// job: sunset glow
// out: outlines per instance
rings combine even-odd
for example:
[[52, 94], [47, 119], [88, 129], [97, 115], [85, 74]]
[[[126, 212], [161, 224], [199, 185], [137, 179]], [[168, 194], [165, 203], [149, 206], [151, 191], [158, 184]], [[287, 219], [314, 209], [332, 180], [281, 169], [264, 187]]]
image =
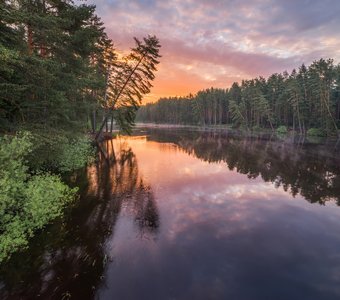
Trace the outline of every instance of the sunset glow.
[[122, 1], [112, 0], [91, 0], [97, 7], [98, 14], [103, 20], [110, 37], [118, 49], [125, 51], [133, 46], [133, 37], [142, 37], [153, 33], [160, 39], [162, 59], [151, 93], [145, 98], [144, 102], [152, 102], [163, 96], [176, 96], [186, 95], [211, 86], [225, 88], [230, 86], [232, 82], [258, 76], [265, 76], [277, 72], [290, 71], [303, 63], [308, 64], [321, 57], [330, 57], [338, 61], [340, 57], [340, 42], [339, 35], [340, 17], [340, 2], [332, 0], [319, 1], [305, 0], [244, 0], [240, 1], [230, 0], [189, 0], [183, 1], [175, 0], [167, 1], [145, 0]]

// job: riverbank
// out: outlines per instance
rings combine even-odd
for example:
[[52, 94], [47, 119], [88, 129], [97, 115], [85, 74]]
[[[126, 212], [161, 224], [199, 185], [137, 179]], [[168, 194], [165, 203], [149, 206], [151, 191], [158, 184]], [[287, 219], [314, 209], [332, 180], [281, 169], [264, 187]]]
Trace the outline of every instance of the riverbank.
[[172, 129], [188, 129], [196, 131], [209, 131], [224, 132], [229, 133], [234, 135], [245, 136], [252, 136], [256, 137], [261, 136], [274, 136], [282, 139], [295, 141], [301, 143], [305, 142], [316, 143], [335, 143], [340, 148], [340, 139], [335, 136], [326, 136], [302, 135], [298, 132], [292, 130], [288, 130], [284, 133], [263, 128], [251, 130], [249, 130], [238, 128], [234, 128], [230, 125], [222, 124], [224, 125], [195, 125], [173, 124], [143, 123], [139, 122], [134, 126], [137, 128], [147, 128]]

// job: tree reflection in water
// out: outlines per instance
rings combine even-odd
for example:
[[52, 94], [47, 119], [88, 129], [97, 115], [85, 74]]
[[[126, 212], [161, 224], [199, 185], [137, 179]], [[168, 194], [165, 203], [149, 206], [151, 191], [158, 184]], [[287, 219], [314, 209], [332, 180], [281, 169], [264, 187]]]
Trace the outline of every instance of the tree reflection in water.
[[[147, 139], [163, 144], [148, 148], [148, 143], [138, 148], [138, 142], [134, 145], [136, 153], [142, 153], [140, 163], [148, 163], [142, 167], [151, 182], [156, 183], [160, 174], [168, 175], [161, 164], [168, 151], [172, 153], [173, 165], [169, 190], [159, 198], [163, 212], [163, 233], [159, 235], [160, 221], [157, 204], [151, 187], [140, 174], [136, 156], [124, 141], [106, 141], [101, 145], [97, 163], [84, 170], [72, 175], [74, 185], [80, 186], [80, 198], [62, 219], [39, 234], [31, 241], [29, 250], [15, 255], [0, 271], [0, 299], [85, 299], [94, 298], [100, 287], [109, 287], [108, 294], [117, 292], [117, 286], [122, 287], [119, 292], [126, 293], [124, 284], [131, 284], [136, 277], [141, 278], [139, 289], [131, 291], [131, 295], [143, 290], [155, 296], [154, 281], [158, 282], [159, 294], [166, 293], [170, 281], [179, 294], [193, 282], [191, 272], [204, 267], [204, 283], [214, 279], [216, 269], [223, 263], [227, 253], [235, 254], [233, 279], [243, 273], [255, 278], [259, 276], [257, 264], [260, 256], [265, 262], [261, 267], [266, 289], [271, 284], [266, 281], [273, 277], [283, 279], [275, 268], [290, 265], [298, 266], [297, 262], [306, 252], [306, 260], [301, 260], [305, 271], [304, 261], [308, 261], [312, 268], [324, 265], [315, 280], [319, 280], [331, 266], [336, 266], [336, 230], [326, 235], [324, 227], [312, 222], [311, 217], [323, 214], [307, 214], [300, 208], [296, 211], [306, 223], [301, 227], [289, 218], [282, 221], [295, 207], [289, 206], [288, 210], [272, 211], [268, 207], [280, 207], [280, 199], [273, 199], [265, 211], [260, 201], [239, 203], [238, 199], [226, 199], [218, 215], [219, 207], [215, 202], [209, 203], [209, 197], [196, 200], [191, 194], [197, 186], [207, 184], [205, 176], [195, 175], [184, 194], [174, 192], [181, 197], [167, 201], [173, 190], [185, 186], [187, 182], [179, 182], [175, 171], [187, 160], [196, 164], [197, 160], [190, 159], [187, 155], [177, 155], [179, 150], [208, 163], [221, 163], [223, 168], [229, 168], [247, 176], [250, 180], [259, 177], [294, 195], [300, 194], [309, 202], [323, 204], [331, 200], [340, 205], [340, 155], [329, 146], [314, 144], [302, 139], [284, 140], [265, 136], [239, 137], [229, 133], [147, 129]], [[319, 254], [314, 234], [307, 230], [310, 226], [310, 231], [317, 230], [320, 240], [335, 243], [331, 251], [320, 249], [332, 257], [325, 265], [309, 252], [309, 247]], [[256, 218], [232, 219], [240, 209], [246, 210], [255, 216], [259, 216], [271, 223], [258, 223]], [[115, 248], [117, 256], [123, 253], [126, 260], [119, 265], [110, 262], [115, 258]], [[153, 244], [159, 257], [155, 260], [150, 251], [150, 261], [146, 260]], [[296, 268], [291, 272], [298, 275], [285, 282], [290, 284], [300, 279]], [[307, 248], [295, 248], [302, 235]], [[286, 231], [282, 225], [288, 221], [296, 230]], [[206, 164], [198, 163], [199, 167], [192, 171], [205, 172]], [[333, 213], [324, 226], [331, 224], [336, 229]], [[257, 247], [252, 247], [252, 242], [259, 236], [263, 238]], [[214, 233], [228, 231], [222, 240]], [[266, 278], [266, 264], [274, 271]], [[243, 281], [241, 275], [240, 287], [248, 286], [249, 281]], [[214, 188], [203, 186], [201, 191], [211, 192]], [[242, 222], [249, 225], [248, 230], [242, 232]], [[276, 244], [279, 233], [284, 245]], [[264, 256], [269, 260], [264, 259], [262, 249], [272, 249]], [[127, 219], [130, 227], [120, 229]], [[181, 229], [173, 236], [175, 226]], [[221, 274], [222, 278], [228, 278], [228, 272]], [[188, 217], [193, 211], [197, 219]], [[237, 232], [228, 241], [229, 233]], [[137, 247], [127, 254], [131, 245]], [[254, 276], [249, 275], [249, 270], [255, 270]], [[287, 256], [281, 256], [284, 247]], [[161, 172], [150, 175], [156, 169]], [[221, 176], [235, 172], [224, 172]], [[156, 239], [158, 243], [147, 243]], [[163, 187], [170, 183], [165, 180]], [[154, 158], [158, 165], [152, 164]], [[158, 151], [149, 153], [153, 148]], [[321, 220], [326, 221], [326, 214]], [[217, 185], [224, 184], [220, 180]], [[145, 140], [145, 130], [142, 135]]]
[[105, 282], [104, 272], [114, 253], [109, 253], [105, 243], [113, 237], [115, 226], [122, 209], [130, 216], [136, 228], [137, 236], [148, 239], [153, 238], [157, 235], [159, 224], [159, 218], [157, 206], [151, 188], [139, 174], [137, 159], [131, 149], [125, 144], [120, 144], [119, 149], [115, 149], [111, 139], [101, 144], [97, 162], [87, 168], [86, 172], [80, 171], [72, 176], [75, 185], [81, 185], [81, 197], [70, 210], [66, 217], [39, 234], [32, 240], [27, 251], [14, 255], [10, 261], [0, 269], [0, 299], [7, 299], [21, 298], [28, 299], [69, 299], [84, 299], [93, 298], [96, 288]]
[[324, 204], [331, 200], [340, 205], [340, 156], [339, 149], [335, 149], [333, 144], [314, 144], [298, 137], [292, 139], [280, 140], [267, 135], [261, 136], [239, 136], [235, 134], [219, 132], [206, 132], [157, 129], [148, 129], [148, 140], [160, 142], [171, 142], [176, 144], [185, 152], [209, 163], [225, 162], [230, 170], [235, 170], [239, 173], [246, 174], [249, 179], [260, 177], [267, 182], [272, 182], [277, 187], [282, 186], [284, 190], [295, 196], [300, 193], [308, 202]]

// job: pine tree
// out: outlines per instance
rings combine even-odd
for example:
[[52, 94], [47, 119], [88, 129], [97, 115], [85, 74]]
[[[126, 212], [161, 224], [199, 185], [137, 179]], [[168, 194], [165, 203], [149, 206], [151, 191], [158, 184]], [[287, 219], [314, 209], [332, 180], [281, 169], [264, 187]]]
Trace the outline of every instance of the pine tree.
[[154, 73], [157, 69], [156, 67], [159, 62], [159, 50], [160, 46], [159, 41], [155, 36], [149, 36], [141, 41], [135, 37], [136, 47], [132, 48], [130, 53], [120, 65], [113, 69], [108, 70], [107, 98], [105, 100], [104, 106], [107, 112], [100, 128], [96, 136], [97, 140], [108, 120], [108, 114], [112, 113], [117, 123], [122, 130], [129, 132], [134, 122], [134, 118], [142, 99], [145, 94], [149, 93], [152, 86], [151, 82], [155, 77]]

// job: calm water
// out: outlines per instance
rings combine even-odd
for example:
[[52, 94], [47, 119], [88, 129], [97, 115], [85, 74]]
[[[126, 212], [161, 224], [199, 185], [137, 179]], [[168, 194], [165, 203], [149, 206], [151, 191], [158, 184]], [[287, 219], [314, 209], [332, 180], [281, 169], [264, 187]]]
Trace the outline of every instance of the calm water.
[[81, 197], [63, 218], [37, 235], [32, 241], [28, 250], [14, 256], [0, 271], [0, 299], [246, 299], [340, 299], [340, 190], [340, 156], [333, 145], [320, 145], [300, 140], [291, 141], [263, 138], [240, 138], [216, 132], [194, 132], [186, 130], [146, 129], [136, 131], [133, 137], [125, 137], [103, 143], [98, 163], [71, 176], [70, 181], [81, 186]]

